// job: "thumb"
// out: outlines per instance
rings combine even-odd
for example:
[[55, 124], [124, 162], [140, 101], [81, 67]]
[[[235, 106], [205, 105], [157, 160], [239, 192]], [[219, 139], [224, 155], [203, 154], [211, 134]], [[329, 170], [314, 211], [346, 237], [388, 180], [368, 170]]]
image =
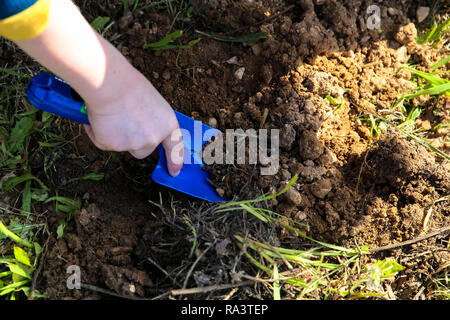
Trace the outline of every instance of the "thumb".
[[170, 175], [174, 176], [174, 177], [178, 175], [183, 165], [184, 146], [182, 138], [182, 134], [179, 128], [177, 128], [165, 139], [163, 140], [162, 144], [165, 151], [167, 162], [167, 167]]

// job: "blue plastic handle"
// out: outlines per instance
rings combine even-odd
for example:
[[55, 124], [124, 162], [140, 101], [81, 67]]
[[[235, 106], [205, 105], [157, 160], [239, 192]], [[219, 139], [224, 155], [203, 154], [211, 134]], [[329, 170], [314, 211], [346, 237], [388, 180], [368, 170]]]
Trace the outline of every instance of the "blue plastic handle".
[[89, 122], [84, 102], [78, 94], [63, 80], [49, 73], [40, 73], [32, 78], [27, 87], [27, 95], [30, 102], [38, 109], [52, 113], [71, 120], [86, 124], [89, 124]]
[[[201, 158], [202, 146], [208, 142], [208, 137], [221, 133], [219, 130], [212, 128], [181, 113], [174, 111], [183, 134], [183, 141], [185, 148], [184, 157], [184, 164], [180, 174], [176, 177], [172, 177], [168, 172], [167, 168], [165, 151], [161, 144], [157, 148], [159, 155], [159, 161], [152, 174], [152, 178], [155, 182], [204, 200], [211, 201], [228, 201], [217, 195], [214, 188], [209, 181], [209, 174], [201, 168], [204, 166]], [[89, 124], [86, 108], [82, 98], [63, 80], [49, 73], [40, 73], [32, 78], [27, 87], [27, 95], [30, 103], [40, 110], [46, 111], [80, 123]], [[208, 134], [202, 134], [208, 131]]]

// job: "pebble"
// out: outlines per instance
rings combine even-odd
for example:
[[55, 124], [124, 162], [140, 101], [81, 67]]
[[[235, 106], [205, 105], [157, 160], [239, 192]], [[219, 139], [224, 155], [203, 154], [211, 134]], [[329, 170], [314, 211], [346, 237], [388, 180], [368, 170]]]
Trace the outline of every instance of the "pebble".
[[238, 60], [237, 56], [234, 56], [232, 57], [226, 61], [229, 64], [239, 65], [240, 64]]
[[237, 69], [234, 74], [236, 79], [239, 80], [241, 80], [243, 77], [245, 70], [245, 69], [246, 68], [242, 67], [238, 69]]
[[313, 195], [320, 199], [324, 199], [332, 189], [331, 179], [323, 179], [316, 182], [311, 185], [311, 191]]
[[416, 13], [416, 17], [419, 24], [420, 23], [425, 20], [425, 18], [429, 15], [430, 11], [430, 9], [429, 7], [425, 7], [421, 6], [417, 9]]
[[163, 79], [168, 80], [171, 78], [171, 73], [170, 75], [169, 69], [168, 71], [167, 69], [163, 71], [162, 75]]
[[408, 52], [406, 47], [405, 46], [401, 46], [396, 52], [396, 61], [400, 63], [405, 63], [407, 61], [408, 57]]
[[316, 109], [314, 104], [313, 101], [309, 100], [305, 101], [303, 109], [304, 109], [306, 113], [310, 114], [314, 114], [314, 113]]
[[387, 9], [388, 14], [391, 16], [393, 16], [397, 14], [397, 10], [394, 8], [391, 7]]
[[220, 188], [216, 188], [216, 192], [219, 196], [220, 197], [224, 197], [225, 192], [224, 189]]
[[361, 125], [357, 127], [357, 132], [361, 138], [363, 138], [369, 140], [371, 135], [370, 132], [370, 131], [366, 126], [362, 125]]
[[296, 138], [296, 131], [292, 125], [290, 124], [285, 124], [282, 130], [281, 129], [280, 142], [280, 147], [288, 151], [291, 150]]
[[430, 130], [431, 130], [431, 124], [429, 120], [422, 120], [418, 123], [420, 127], [421, 128], [427, 131]]
[[259, 56], [261, 53], [261, 48], [259, 44], [256, 44], [252, 46], [251, 49], [253, 53], [255, 56]]
[[217, 128], [218, 123], [217, 119], [216, 119], [213, 117], [212, 117], [208, 119], [208, 124], [210, 127]]
[[159, 77], [159, 73], [155, 72], [153, 72], [152, 75], [154, 79], [158, 79]]
[[303, 211], [298, 211], [295, 215], [295, 217], [294, 215], [296, 221], [301, 221], [306, 219], [307, 217], [306, 213]]
[[297, 206], [301, 204], [302, 198], [301, 194], [296, 190], [291, 187], [285, 192], [285, 196], [288, 201], [293, 204]]

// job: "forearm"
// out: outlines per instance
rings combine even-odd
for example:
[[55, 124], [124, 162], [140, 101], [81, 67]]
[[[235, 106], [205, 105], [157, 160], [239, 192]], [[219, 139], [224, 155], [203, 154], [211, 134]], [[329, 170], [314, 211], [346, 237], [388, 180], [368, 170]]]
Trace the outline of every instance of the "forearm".
[[53, 0], [51, 3], [48, 24], [44, 31], [38, 36], [30, 40], [15, 41], [23, 50], [53, 72], [71, 84], [86, 101], [88, 105], [94, 100], [96, 108], [102, 107], [100, 101], [109, 102], [121, 94], [120, 89], [123, 83], [131, 83], [138, 74], [123, 56], [108, 42], [95, 32], [81, 14], [76, 6], [68, 0]]

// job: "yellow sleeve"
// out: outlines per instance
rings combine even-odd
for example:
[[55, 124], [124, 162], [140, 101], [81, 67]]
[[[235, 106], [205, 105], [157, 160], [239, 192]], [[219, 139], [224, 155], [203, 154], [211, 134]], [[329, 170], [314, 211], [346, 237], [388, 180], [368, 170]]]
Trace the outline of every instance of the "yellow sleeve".
[[48, 24], [50, 5], [50, 0], [38, 0], [37, 2], [25, 10], [10, 17], [0, 20], [0, 35], [1, 35], [11, 40], [29, 40], [41, 34]]

